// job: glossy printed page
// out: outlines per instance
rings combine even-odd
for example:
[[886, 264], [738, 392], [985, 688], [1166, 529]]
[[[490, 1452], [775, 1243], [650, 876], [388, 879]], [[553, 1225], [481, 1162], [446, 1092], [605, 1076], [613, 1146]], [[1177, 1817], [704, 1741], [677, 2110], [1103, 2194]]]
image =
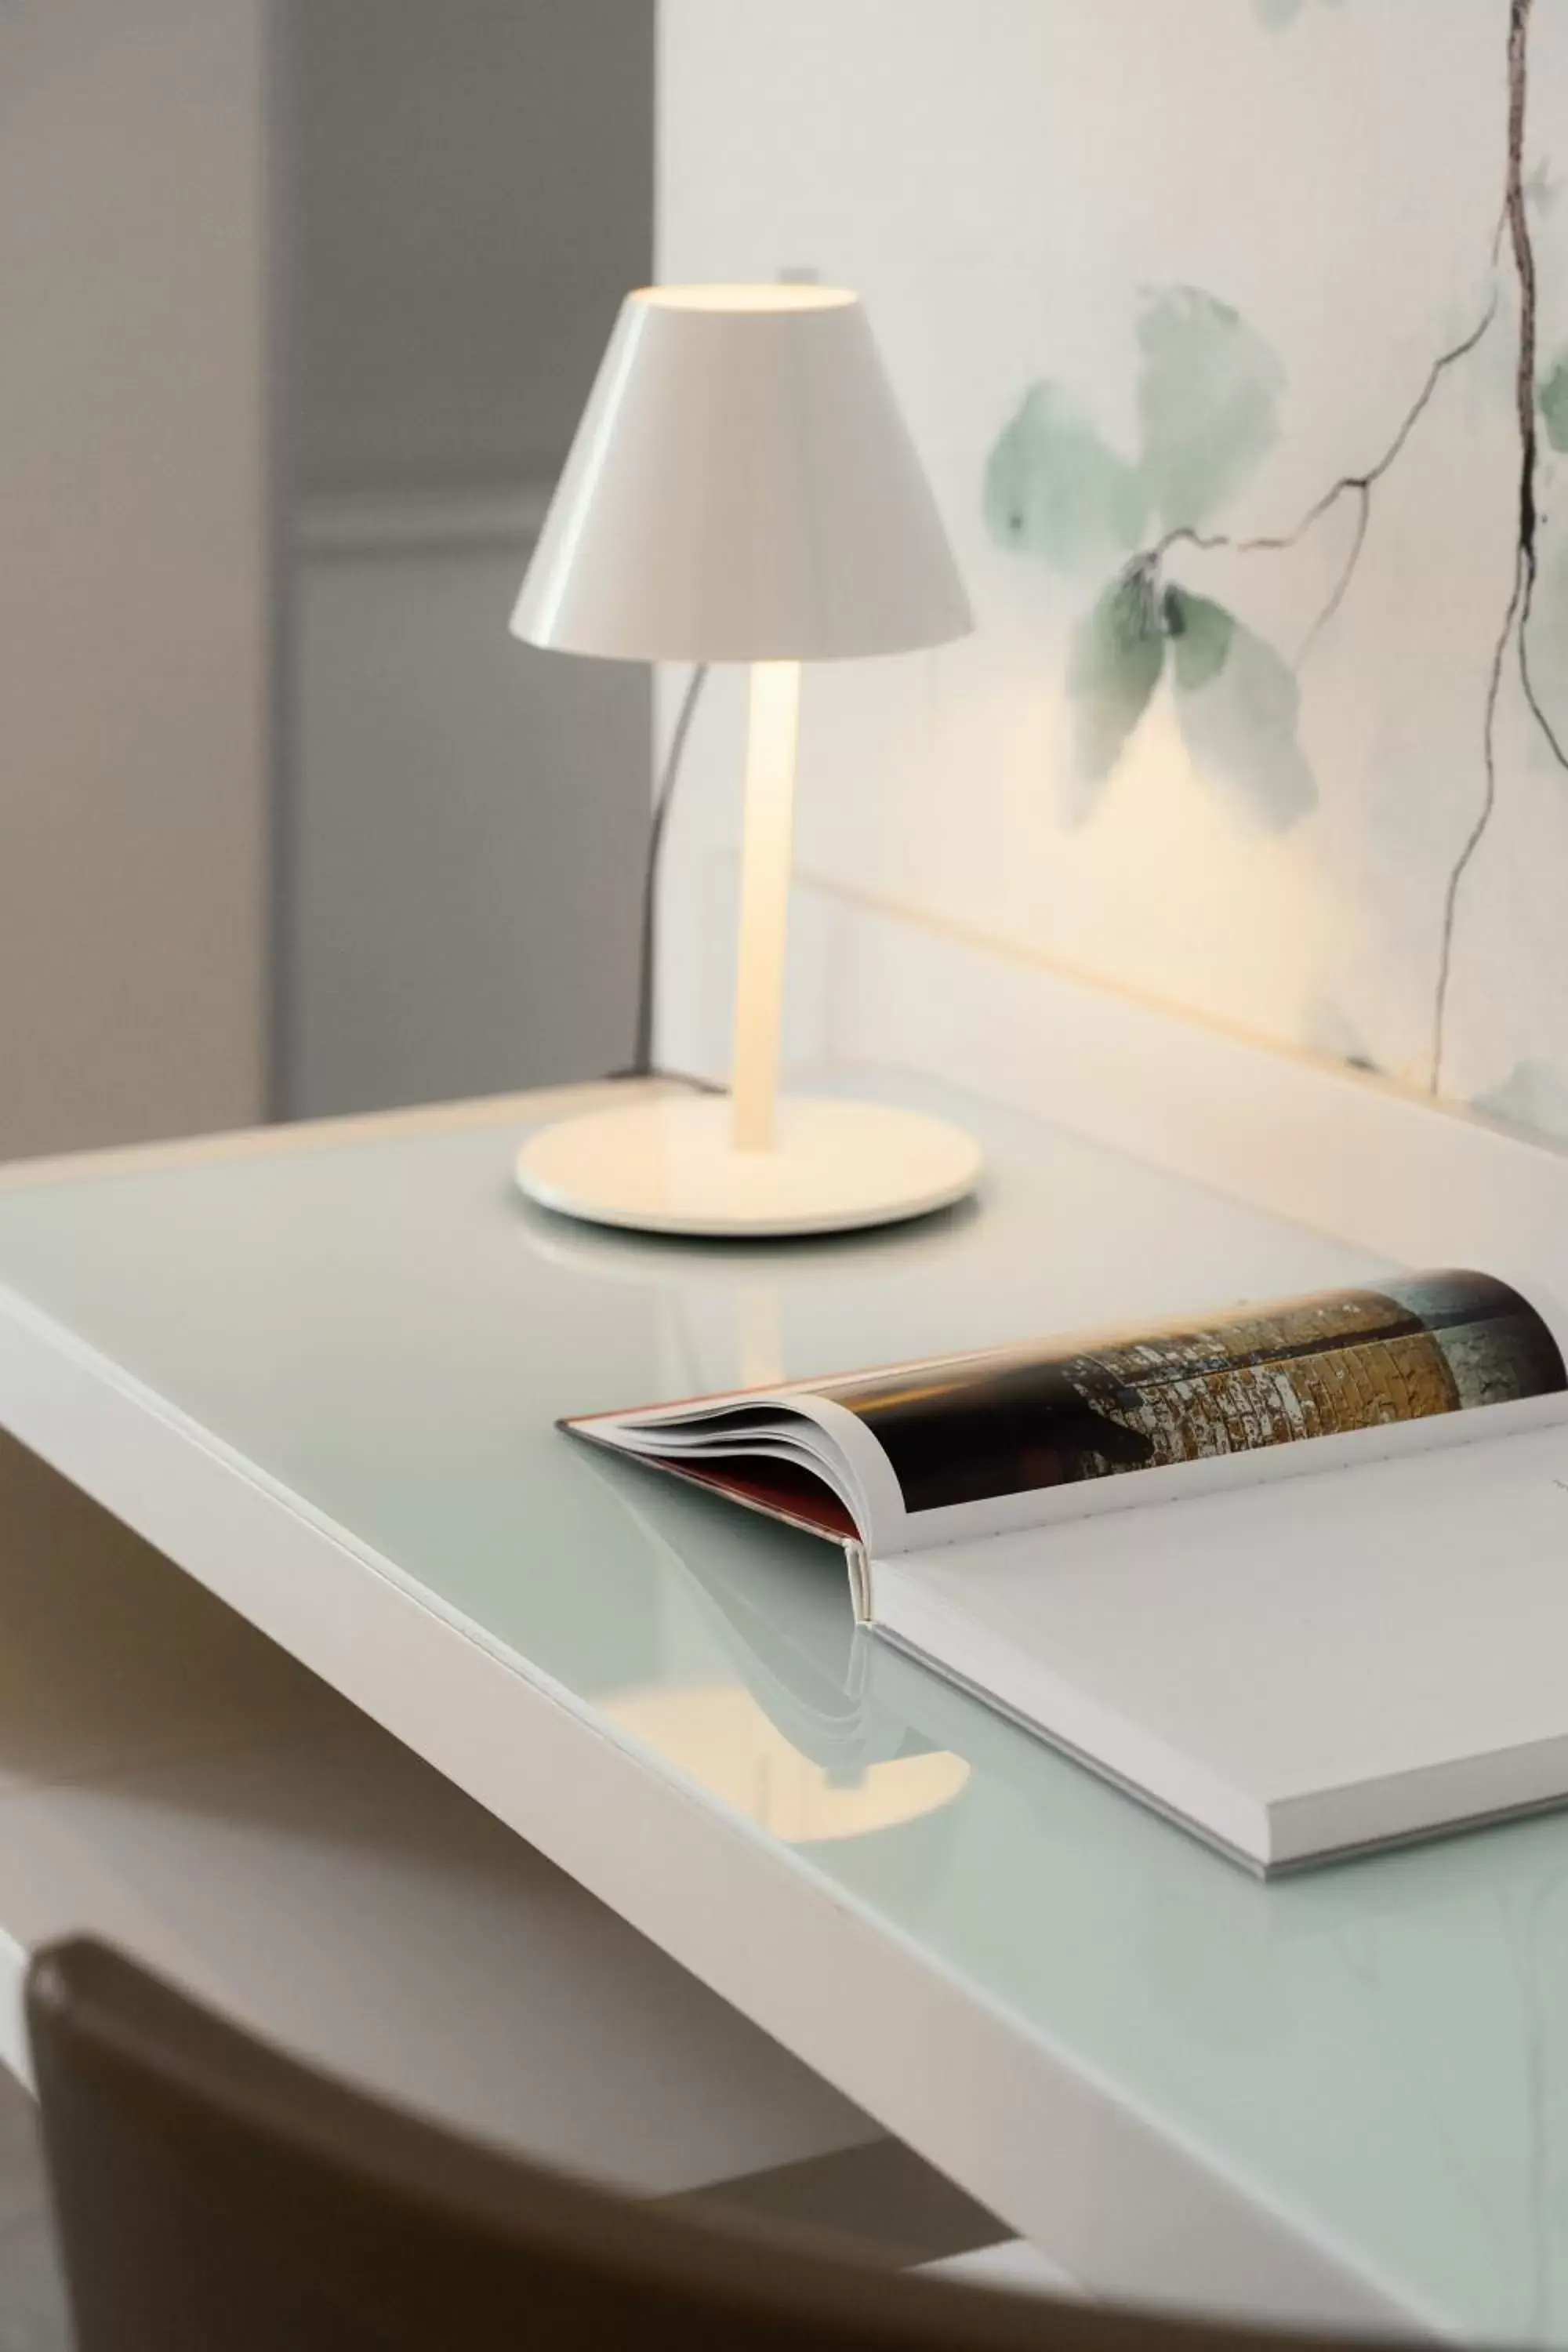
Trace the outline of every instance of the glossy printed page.
[[1047, 1342], [813, 1384], [814, 1395], [851, 1414], [869, 1431], [892, 1469], [910, 1517], [969, 1508], [980, 1518], [999, 1499], [1272, 1448], [1559, 1392], [1568, 1387], [1563, 1355], [1542, 1317], [1509, 1286], [1482, 1274], [1442, 1271], [1179, 1321], [1162, 1328]]

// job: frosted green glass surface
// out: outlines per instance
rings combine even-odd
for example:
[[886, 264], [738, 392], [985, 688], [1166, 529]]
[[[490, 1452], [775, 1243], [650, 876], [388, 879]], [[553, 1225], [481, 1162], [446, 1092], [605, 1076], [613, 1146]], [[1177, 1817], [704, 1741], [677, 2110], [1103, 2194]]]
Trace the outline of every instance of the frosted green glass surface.
[[780, 1867], [827, 1880], [1319, 2241], [1446, 2330], [1513, 2343], [1568, 2340], [1568, 1817], [1544, 1817], [1264, 1886], [921, 1669], [854, 1630], [838, 1553], [575, 1446], [552, 1428], [555, 1415], [1290, 1292], [1375, 1275], [1378, 1262], [1051, 1129], [909, 1083], [882, 1093], [962, 1118], [983, 1134], [992, 1166], [981, 1202], [903, 1230], [826, 1243], [717, 1246], [596, 1234], [526, 1207], [509, 1181], [521, 1127], [413, 1136], [18, 1191], [0, 1198], [0, 1280], [103, 1351], [526, 1666], [562, 1684], [771, 1844]]

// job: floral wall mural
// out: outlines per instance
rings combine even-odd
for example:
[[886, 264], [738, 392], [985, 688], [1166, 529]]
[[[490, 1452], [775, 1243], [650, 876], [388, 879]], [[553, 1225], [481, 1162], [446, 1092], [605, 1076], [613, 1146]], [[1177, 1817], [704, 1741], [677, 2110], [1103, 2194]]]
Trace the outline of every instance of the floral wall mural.
[[[752, 0], [668, 0], [664, 274], [755, 274], [802, 263], [862, 285], [933, 473], [976, 599], [981, 629], [967, 646], [815, 681], [806, 716], [803, 861], [926, 917], [1551, 1134], [1568, 1137], [1568, 0], [808, 0], [784, 13]], [[770, 109], [742, 104], [766, 76]]]
[[[1446, 371], [1468, 359], [1498, 320], [1499, 291], [1494, 281], [1474, 330], [1436, 357], [1417, 395], [1380, 455], [1362, 471], [1339, 475], [1290, 529], [1237, 537], [1211, 527], [1277, 440], [1280, 362], [1230, 307], [1197, 288], [1163, 289], [1144, 300], [1138, 325], [1140, 451], [1132, 463], [1109, 449], [1061, 386], [1037, 380], [992, 450], [984, 483], [987, 522], [995, 539], [1068, 571], [1113, 551], [1123, 559], [1075, 633], [1067, 683], [1077, 714], [1074, 772], [1087, 815], [1168, 667], [1180, 724], [1198, 772], [1237, 801], [1238, 814], [1276, 831], [1288, 829], [1315, 805], [1318, 790], [1297, 741], [1300, 672], [1320, 635], [1340, 611], [1366, 538], [1375, 489], [1400, 456]], [[1544, 161], [1525, 179], [1531, 21], [1537, 0], [1507, 0], [1505, 190], [1493, 264], [1515, 279], [1513, 331], [1520, 443], [1517, 559], [1482, 690], [1480, 806], [1447, 877], [1435, 981], [1428, 1084], [1440, 1092], [1454, 935], [1465, 877], [1497, 805], [1497, 708], [1510, 659], [1534, 723], [1567, 776], [1568, 755], [1531, 673], [1531, 639], [1542, 555], [1537, 453], [1542, 431], [1554, 450], [1568, 450], [1568, 351], [1537, 377], [1538, 288], [1531, 213], [1550, 202], [1552, 181]], [[1344, 502], [1352, 503], [1353, 530], [1331, 592], [1295, 648], [1282, 653], [1196, 590], [1165, 583], [1168, 560], [1180, 549], [1284, 556]], [[1304, 0], [1257, 0], [1259, 22], [1276, 31], [1290, 24]], [[1568, 605], [1547, 615], [1555, 631], [1568, 622]], [[1160, 535], [1139, 545], [1151, 521]]]
[[[1292, 663], [1217, 603], [1165, 577], [1173, 551], [1237, 543], [1203, 528], [1224, 509], [1275, 443], [1282, 369], [1272, 352], [1228, 305], [1195, 288], [1171, 288], [1149, 295], [1138, 315], [1138, 456], [1132, 463], [1108, 449], [1060, 386], [1035, 382], [990, 455], [984, 497], [993, 537], [1068, 572], [1113, 552], [1118, 566], [1073, 634], [1066, 678], [1075, 714], [1072, 773], [1080, 795], [1075, 813], [1087, 817], [1168, 667], [1181, 729], [1199, 771], [1236, 799], [1238, 817], [1284, 831], [1315, 805], [1316, 787], [1295, 736], [1300, 697], [1294, 673], [1331, 608], [1318, 615]], [[1239, 542], [1253, 552], [1288, 548], [1298, 534]]]

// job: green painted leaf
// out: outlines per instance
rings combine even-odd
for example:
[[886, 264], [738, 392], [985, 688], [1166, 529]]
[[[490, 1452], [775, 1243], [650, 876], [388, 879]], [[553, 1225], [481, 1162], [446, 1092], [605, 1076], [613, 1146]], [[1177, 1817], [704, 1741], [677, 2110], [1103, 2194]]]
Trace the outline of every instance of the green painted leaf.
[[1538, 387], [1538, 404], [1551, 446], [1559, 453], [1568, 451], [1568, 351], [1559, 355]]
[[1137, 394], [1142, 447], [1142, 471], [1153, 507], [1167, 529], [1191, 529], [1203, 523], [1242, 486], [1278, 438], [1278, 401], [1284, 383], [1283, 369], [1271, 350], [1234, 309], [1198, 289], [1173, 287], [1147, 298], [1137, 330], [1142, 359]]
[[1173, 666], [1177, 684], [1186, 691], [1194, 691], [1205, 685], [1223, 668], [1237, 625], [1232, 615], [1218, 604], [1176, 587], [1167, 590], [1163, 602], [1164, 625], [1172, 644]]
[[983, 501], [987, 528], [996, 542], [1037, 556], [1056, 569], [1075, 572], [1121, 560], [1138, 543], [1147, 517], [1147, 498], [1138, 471], [1105, 445], [1069, 393], [1052, 382], [1034, 383], [989, 453]]
[[[1265, 29], [1272, 31], [1281, 30], [1289, 26], [1301, 12], [1306, 0], [1254, 0], [1255, 15]], [[1337, 0], [1330, 0], [1330, 5], [1337, 5]]]
[[1159, 609], [1143, 574], [1136, 572], [1121, 576], [1101, 596], [1073, 634], [1066, 684], [1073, 715], [1074, 773], [1085, 792], [1079, 814], [1086, 814], [1093, 791], [1110, 776], [1153, 694], [1163, 667], [1164, 639]]
[[1280, 834], [1302, 819], [1317, 803], [1317, 786], [1296, 737], [1300, 696], [1295, 676], [1275, 648], [1219, 606], [1185, 590], [1168, 590], [1163, 609], [1171, 636], [1178, 720], [1199, 774], [1255, 826]]

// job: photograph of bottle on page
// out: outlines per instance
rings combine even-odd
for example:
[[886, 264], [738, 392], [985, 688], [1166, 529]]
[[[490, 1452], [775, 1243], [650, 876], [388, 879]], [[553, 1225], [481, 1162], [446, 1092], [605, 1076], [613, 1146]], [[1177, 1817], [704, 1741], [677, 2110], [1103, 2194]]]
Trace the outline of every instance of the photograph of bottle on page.
[[1377, 1289], [1345, 1290], [1238, 1309], [1159, 1328], [1058, 1342], [812, 1382], [813, 1393], [847, 1409], [870, 1430], [892, 1470], [910, 1514], [1335, 1434], [1568, 1389], [1563, 1354], [1540, 1314], [1505, 1283], [1477, 1272], [1446, 1272], [1392, 1278]]

